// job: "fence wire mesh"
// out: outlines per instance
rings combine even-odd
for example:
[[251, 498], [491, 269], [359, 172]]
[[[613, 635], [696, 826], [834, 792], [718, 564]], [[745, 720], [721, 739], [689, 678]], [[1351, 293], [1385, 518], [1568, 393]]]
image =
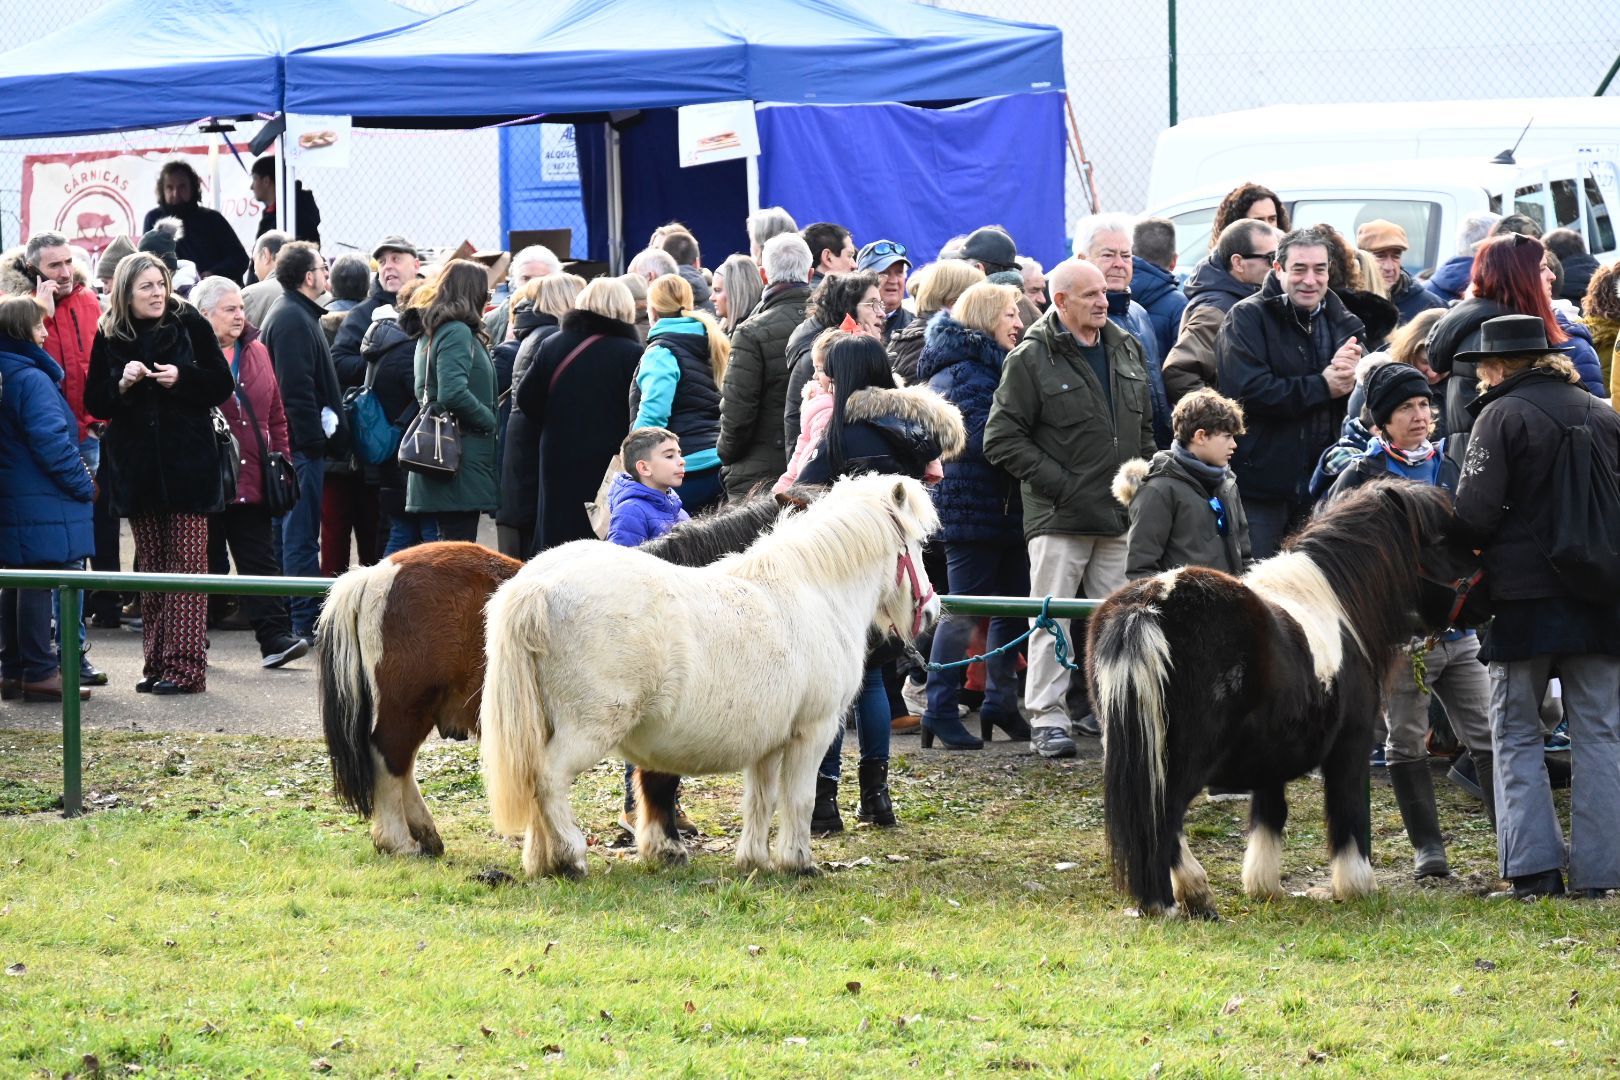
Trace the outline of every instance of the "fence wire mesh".
[[[1059, 27], [1064, 33], [1066, 73], [1079, 138], [1103, 210], [1143, 210], [1155, 141], [1171, 117], [1170, 62], [1173, 42], [1177, 65], [1176, 113], [1182, 119], [1279, 102], [1426, 100], [1592, 95], [1620, 54], [1620, 4], [1531, 0], [1490, 18], [1464, 0], [1434, 0], [1421, 6], [1395, 0], [1340, 4], [1149, 3], [1108, 5], [1077, 0], [925, 0], [937, 6]], [[321, 206], [323, 242], [332, 250], [366, 249], [383, 233], [403, 232], [420, 243], [453, 246], [465, 239], [480, 247], [501, 246], [500, 134], [484, 131], [356, 130], [354, 161], [346, 170], [322, 170], [306, 177]], [[22, 233], [26, 156], [135, 148], [157, 152], [220, 141], [192, 128], [75, 138], [0, 142], [0, 246], [16, 245]], [[55, 9], [8, 4], [0, 20], [0, 49], [13, 48], [57, 28], [62, 19]], [[226, 154], [219, 169], [222, 200], [249, 200], [246, 170]], [[1088, 186], [1071, 166], [1065, 203], [1069, 225], [1091, 209]], [[558, 204], [554, 220], [526, 220], [534, 228], [568, 227], [578, 218]], [[454, 6], [459, 0], [403, 0], [407, 7], [429, 14]], [[150, 189], [129, 193], [137, 218], [153, 205]], [[91, 13], [104, 0], [81, 0], [73, 17]], [[391, 87], [379, 93], [428, 93], [427, 87]], [[519, 161], [516, 169], [539, 171], [539, 161]], [[93, 103], [64, 103], [63, 108], [94, 108]], [[985, 153], [1008, 153], [1008, 147], [986, 146]]]

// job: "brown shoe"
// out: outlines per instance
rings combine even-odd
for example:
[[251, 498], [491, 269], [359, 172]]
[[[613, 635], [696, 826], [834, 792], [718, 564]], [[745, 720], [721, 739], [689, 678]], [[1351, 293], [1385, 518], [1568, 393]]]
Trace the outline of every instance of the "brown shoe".
[[908, 734], [918, 731], [920, 727], [920, 718], [915, 715], [907, 714], [893, 717], [891, 723], [891, 733], [896, 734]]
[[[63, 700], [63, 687], [60, 671], [46, 679], [31, 683], [23, 682], [20, 686], [23, 702], [59, 702]], [[83, 701], [91, 698], [91, 690], [81, 687], [79, 691], [79, 699]]]

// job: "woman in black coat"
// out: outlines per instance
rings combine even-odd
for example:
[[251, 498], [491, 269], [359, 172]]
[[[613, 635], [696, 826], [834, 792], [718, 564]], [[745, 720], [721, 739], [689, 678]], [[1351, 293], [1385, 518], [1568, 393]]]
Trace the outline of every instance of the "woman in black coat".
[[[421, 309], [409, 306], [410, 296], [425, 280], [419, 278], [407, 280], [399, 290], [393, 305], [383, 304], [373, 309], [359, 349], [372, 381], [372, 390], [386, 417], [402, 431], [420, 407], [414, 395], [414, 362], [416, 343], [422, 332]], [[385, 557], [405, 548], [438, 539], [436, 515], [408, 513], [405, 509], [406, 480], [396, 458], [392, 456], [377, 467], [379, 482], [379, 514], [384, 535], [381, 548]]]
[[[210, 411], [230, 397], [235, 383], [210, 322], [172, 294], [170, 272], [155, 256], [138, 252], [119, 263], [110, 292], [111, 305], [94, 339], [85, 386], [85, 410], [110, 423], [103, 447], [115, 510], [130, 519], [140, 570], [150, 573], [205, 573], [207, 569], [207, 516], [226, 505], [218, 445]], [[206, 681], [206, 595], [149, 593], [142, 596], [144, 668], [136, 691], [163, 694], [203, 692]]]
[[[540, 481], [539, 466], [540, 428], [532, 422], [513, 392], [509, 402], [509, 415], [505, 424], [500, 461], [501, 507], [496, 516], [499, 550], [508, 556], [523, 559], [534, 555]], [[574, 275], [556, 274], [528, 281], [512, 303], [512, 327], [517, 342], [511, 373], [511, 387], [517, 386], [534, 363], [542, 343], [559, 330], [560, 320], [571, 311], [584, 280]]]
[[630, 424], [629, 388], [642, 354], [642, 344], [634, 324], [636, 304], [628, 288], [619, 280], [600, 278], [589, 283], [577, 296], [574, 309], [563, 315], [559, 330], [541, 342], [534, 360], [515, 382], [514, 399], [532, 428], [538, 429], [539, 465], [533, 546], [526, 556], [571, 540], [595, 538], [584, 505], [594, 499], [606, 468], [619, 449]]

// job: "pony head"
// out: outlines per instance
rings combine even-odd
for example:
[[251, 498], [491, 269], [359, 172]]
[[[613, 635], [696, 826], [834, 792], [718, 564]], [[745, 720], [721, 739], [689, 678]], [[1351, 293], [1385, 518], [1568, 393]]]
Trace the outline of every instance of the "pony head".
[[925, 571], [921, 546], [939, 527], [939, 518], [925, 487], [913, 478], [881, 474], [870, 474], [842, 479], [833, 486], [821, 504], [838, 508], [829, 512], [864, 516], [875, 522], [886, 522], [877, 529], [893, 553], [893, 571], [887, 576], [873, 627], [879, 632], [909, 643], [939, 620], [943, 607]]

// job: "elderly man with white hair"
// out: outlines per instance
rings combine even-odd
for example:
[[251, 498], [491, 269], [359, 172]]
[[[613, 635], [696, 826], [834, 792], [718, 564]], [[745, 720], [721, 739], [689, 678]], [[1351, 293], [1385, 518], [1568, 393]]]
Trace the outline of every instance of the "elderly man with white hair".
[[528, 281], [562, 272], [562, 262], [548, 247], [541, 245], [530, 245], [513, 254], [508, 269], [506, 297], [484, 317], [484, 325], [492, 343], [498, 344], [506, 341], [511, 333], [510, 322], [510, 309], [512, 301]]
[[1130, 285], [1134, 270], [1133, 255], [1134, 220], [1127, 214], [1097, 214], [1082, 218], [1076, 225], [1073, 257], [1092, 263], [1103, 273], [1107, 291], [1109, 321], [1137, 338], [1143, 348], [1153, 403], [1153, 435], [1159, 449], [1168, 449], [1172, 438], [1169, 407], [1162, 376], [1162, 354], [1148, 312], [1131, 298]]
[[786, 464], [783, 417], [789, 378], [785, 347], [794, 330], [803, 322], [811, 290], [808, 281], [811, 268], [810, 247], [798, 233], [781, 233], [764, 244], [762, 269], [768, 282], [756, 313], [740, 324], [732, 335], [732, 350], [724, 381], [717, 449], [723, 468], [722, 476], [730, 499], [744, 498], [759, 485], [768, 486], [782, 474]]
[[[271, 358], [257, 331], [247, 320], [239, 287], [224, 277], [207, 277], [192, 290], [189, 300], [213, 326], [219, 344], [231, 367], [236, 391], [219, 407], [241, 447], [241, 467], [234, 500], [208, 520], [209, 571], [227, 574], [232, 558], [242, 575], [280, 576], [281, 570], [272, 545], [273, 520], [264, 502], [264, 469], [268, 454], [277, 453], [290, 461], [288, 426]], [[281, 597], [246, 596], [241, 599], [241, 611], [253, 627], [265, 668], [277, 668], [309, 652], [310, 643], [292, 633], [286, 599]]]
[[645, 248], [633, 257], [627, 269], [628, 274], [638, 276], [649, 283], [661, 276], [679, 273], [679, 265], [669, 253], [661, 248]]
[[1489, 212], [1478, 212], [1466, 216], [1458, 230], [1456, 254], [1440, 265], [1424, 285], [1448, 305], [1460, 301], [1470, 285], [1473, 262], [1477, 249], [1501, 219], [1501, 215]]
[[799, 228], [791, 215], [783, 207], [767, 207], [754, 212], [749, 215], [746, 222], [750, 243], [750, 253], [756, 264], [763, 266], [763, 253], [764, 245], [775, 236], [798, 232]]

